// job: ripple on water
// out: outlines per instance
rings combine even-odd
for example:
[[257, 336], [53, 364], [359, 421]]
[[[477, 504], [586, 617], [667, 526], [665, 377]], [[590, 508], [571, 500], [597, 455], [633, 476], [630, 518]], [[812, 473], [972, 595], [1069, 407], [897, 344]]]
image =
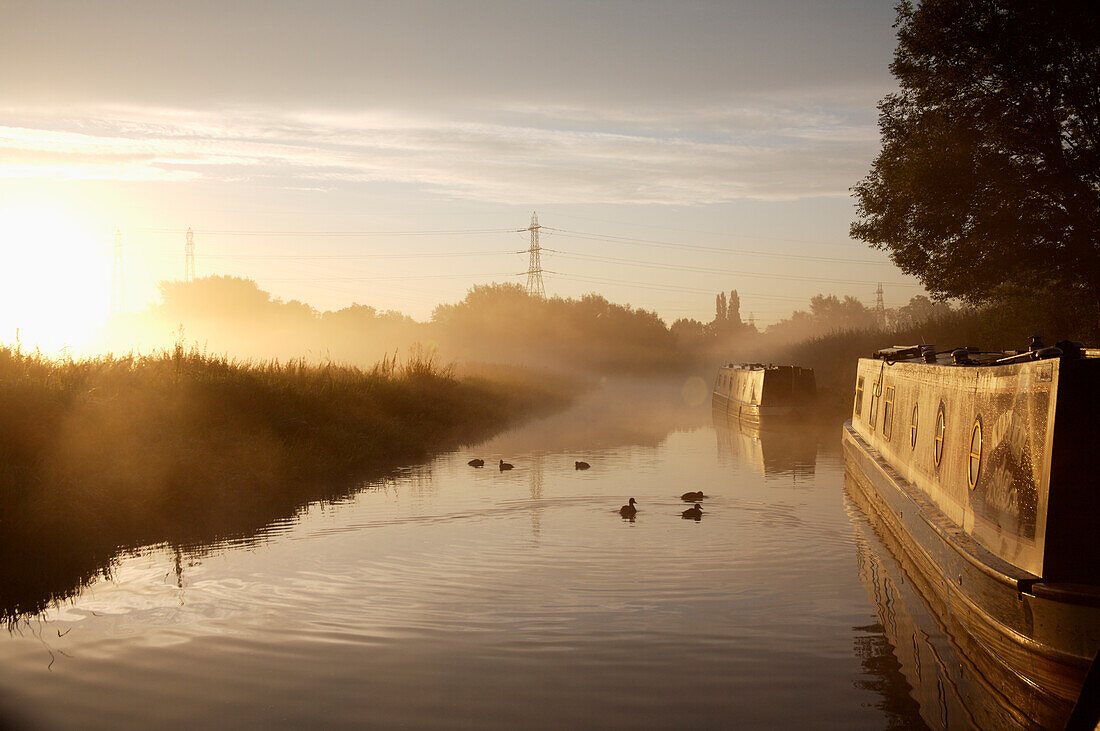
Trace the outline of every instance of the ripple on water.
[[[808, 719], [839, 718], [842, 726], [882, 725], [872, 695], [854, 686], [862, 667], [852, 651], [852, 628], [872, 621], [855, 567], [851, 526], [840, 495], [841, 470], [824, 461], [806, 478], [769, 479], [757, 466], [717, 459], [713, 430], [673, 432], [656, 447], [606, 448], [583, 453], [593, 469], [576, 472], [573, 453], [510, 451], [513, 472], [467, 468], [468, 454], [452, 454], [370, 485], [346, 502], [312, 506], [295, 518], [276, 522], [259, 537], [177, 554], [168, 546], [122, 560], [112, 582], [98, 582], [71, 604], [46, 615], [41, 635], [72, 627], [63, 637], [49, 636], [57, 661], [46, 673], [42, 645], [33, 638], [12, 637], [0, 668], [0, 683], [47, 725], [80, 725], [89, 718], [116, 728], [161, 725], [369, 726], [672, 725], [796, 725]], [[682, 520], [680, 494], [691, 488], [707, 492], [701, 521]], [[635, 522], [623, 521], [616, 511], [631, 496], [640, 504]]]

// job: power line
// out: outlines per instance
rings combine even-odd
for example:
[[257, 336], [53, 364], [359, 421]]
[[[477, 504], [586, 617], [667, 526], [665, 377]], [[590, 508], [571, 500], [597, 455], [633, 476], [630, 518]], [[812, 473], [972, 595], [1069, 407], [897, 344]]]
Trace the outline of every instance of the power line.
[[448, 258], [482, 256], [495, 256], [526, 253], [526, 250], [495, 250], [493, 251], [458, 252], [427, 252], [396, 254], [356, 254], [340, 255], [318, 254], [243, 254], [239, 253], [219, 254], [204, 254], [199, 258], [208, 259], [267, 260], [340, 260], [441, 258]]
[[477, 273], [417, 275], [380, 276], [376, 277], [346, 276], [298, 277], [263, 277], [263, 281], [296, 282], [353, 281], [373, 282], [382, 281], [398, 281], [424, 279], [445, 279], [479, 277], [510, 277], [521, 276], [527, 273], [501, 272]]
[[[500, 233], [514, 233], [517, 229], [489, 229], [378, 231], [361, 230], [335, 231], [277, 230], [201, 230], [196, 230], [200, 235], [237, 236], [285, 236], [308, 237], [344, 237], [442, 235], [470, 235]], [[153, 233], [178, 234], [178, 228], [135, 228], [129, 230], [140, 233]]]
[[827, 241], [790, 237], [782, 237], [757, 234], [733, 233], [727, 231], [717, 232], [671, 226], [664, 226], [653, 224], [643, 224], [636, 221], [625, 222], [579, 215], [557, 213], [556, 215], [569, 219], [570, 218], [614, 225], [684, 232], [701, 235], [752, 239], [796, 243], [806, 243], [821, 246], [829, 246], [847, 248], [859, 245], [856, 241], [850, 240], [842, 242], [838, 241]]
[[782, 253], [728, 248], [673, 242], [573, 231], [544, 226], [545, 229], [567, 237], [572, 238], [655, 247], [744, 255], [771, 257], [778, 258], [860, 264], [878, 266], [893, 266], [892, 262], [879, 262], [863, 259]]
[[[640, 262], [634, 260], [577, 253], [555, 249], [545, 248], [544, 250], [572, 258], [633, 266], [647, 268], [669, 269], [682, 271], [725, 274], [748, 277], [779, 279], [787, 281], [799, 281], [822, 282], [849, 284], [877, 284], [872, 280], [859, 280], [779, 274], [769, 274], [728, 269], [718, 269], [710, 267], [700, 267], [650, 262]], [[920, 284], [890, 283], [894, 286], [919, 288]]]

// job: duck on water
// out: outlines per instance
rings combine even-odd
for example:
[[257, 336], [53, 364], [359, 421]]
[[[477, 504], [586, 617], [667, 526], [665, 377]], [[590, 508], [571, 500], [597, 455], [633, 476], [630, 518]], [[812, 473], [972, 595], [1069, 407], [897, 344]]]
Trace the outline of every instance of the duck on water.
[[682, 514], [682, 518], [689, 519], [700, 520], [703, 514], [701, 507], [697, 502], [693, 507], [683, 511]]
[[501, 458], [499, 461], [499, 470], [501, 471], [510, 470], [514, 468], [514, 464], [504, 462]]
[[622, 506], [619, 510], [620, 515], [625, 518], [632, 518], [637, 514], [637, 509], [635, 506], [636, 502], [635, 498], [631, 497], [627, 505]]

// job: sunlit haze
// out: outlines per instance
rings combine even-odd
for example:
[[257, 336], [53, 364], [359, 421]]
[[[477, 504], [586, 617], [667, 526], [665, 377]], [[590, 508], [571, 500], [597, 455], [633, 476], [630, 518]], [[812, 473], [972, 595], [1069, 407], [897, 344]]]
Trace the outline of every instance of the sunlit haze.
[[865, 174], [878, 146], [875, 103], [894, 86], [887, 69], [894, 41], [892, 1], [817, 3], [476, 3], [453, 7], [430, 3], [217, 3], [77, 5], [49, 2], [6, 4], [0, 36], [0, 205], [5, 256], [0, 342], [37, 340], [55, 347], [87, 339], [109, 312], [115, 229], [123, 240], [122, 310], [136, 313], [157, 300], [157, 281], [183, 278], [185, 230], [194, 229], [196, 273], [247, 276], [275, 296], [329, 311], [356, 302], [426, 320], [438, 304], [459, 301], [474, 284], [525, 281], [530, 213], [539, 213], [547, 294], [572, 297], [595, 291], [613, 302], [646, 308], [665, 318], [713, 318], [715, 292], [738, 289], [742, 315], [765, 327], [819, 294], [853, 295], [870, 306], [881, 281], [888, 306], [902, 305], [922, 290], [882, 255], [847, 237], [853, 210], [849, 189]]
[[17, 328], [19, 342], [26, 348], [38, 348], [52, 353], [67, 347], [79, 350], [85, 346], [98, 327], [107, 320], [111, 283], [111, 251], [103, 237], [82, 225], [69, 211], [44, 203], [7, 201], [7, 205], [0, 205], [0, 231], [4, 232], [5, 255], [0, 282], [0, 329], [5, 341], [15, 342]]

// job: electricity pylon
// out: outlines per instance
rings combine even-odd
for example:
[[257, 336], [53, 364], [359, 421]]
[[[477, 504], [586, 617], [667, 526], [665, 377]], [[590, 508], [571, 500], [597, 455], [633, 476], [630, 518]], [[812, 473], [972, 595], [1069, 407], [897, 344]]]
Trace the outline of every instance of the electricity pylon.
[[875, 318], [878, 326], [884, 328], [886, 325], [886, 316], [882, 284], [879, 282], [876, 292]]
[[124, 306], [123, 299], [123, 286], [122, 239], [120, 230], [116, 229], [115, 236], [114, 259], [110, 315], [117, 316], [121, 314]]
[[184, 282], [192, 282], [195, 277], [194, 246], [194, 238], [192, 229], [189, 227], [186, 233], [185, 254], [185, 265]]
[[545, 289], [542, 277], [542, 271], [540, 256], [539, 233], [540, 228], [537, 218], [537, 214], [533, 211], [530, 226], [527, 230], [530, 232], [529, 264], [526, 292], [530, 295], [545, 298]]

